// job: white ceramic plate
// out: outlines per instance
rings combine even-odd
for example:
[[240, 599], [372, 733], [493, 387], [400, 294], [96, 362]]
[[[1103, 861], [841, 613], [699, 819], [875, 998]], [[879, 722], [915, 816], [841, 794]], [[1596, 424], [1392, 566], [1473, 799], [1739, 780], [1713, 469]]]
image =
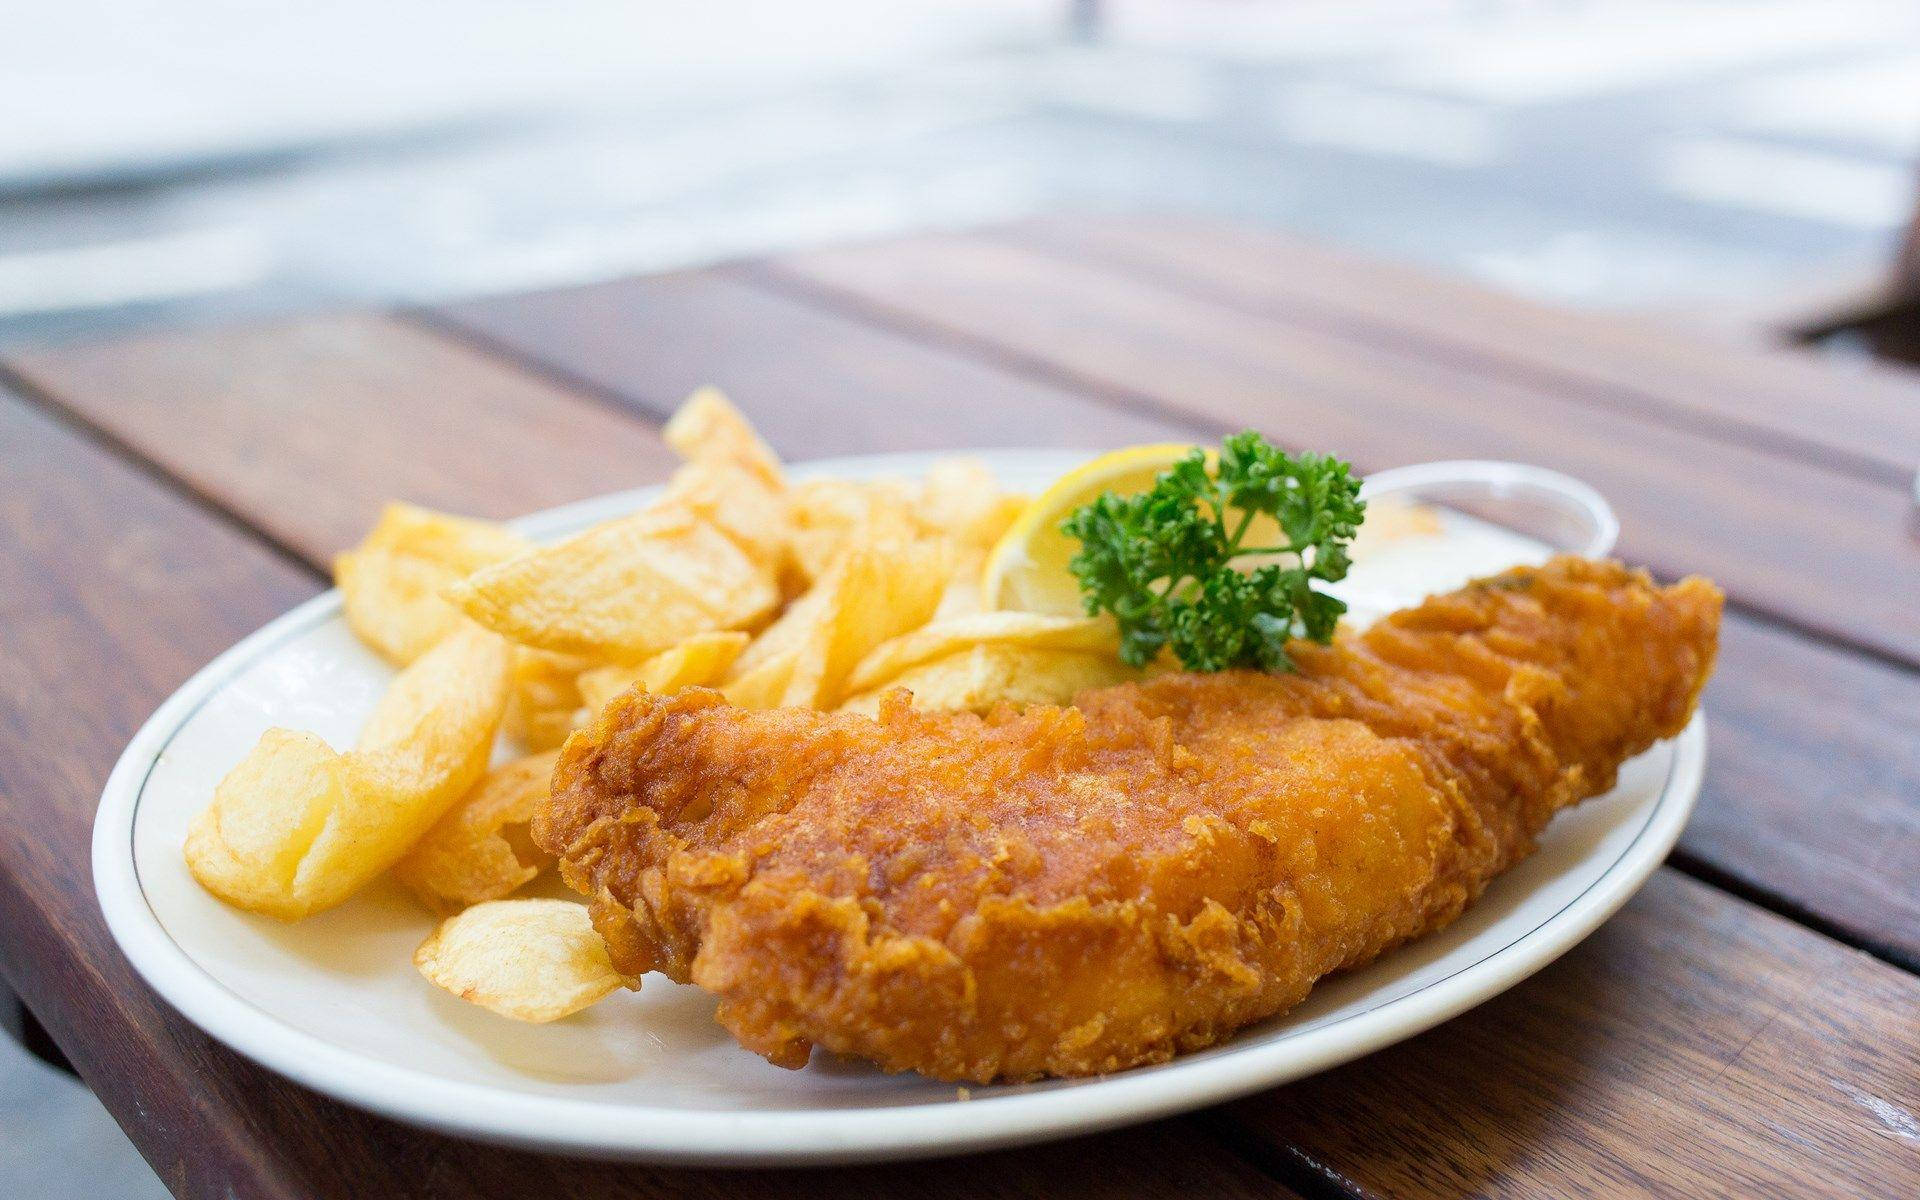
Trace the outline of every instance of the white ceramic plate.
[[[820, 1056], [803, 1072], [782, 1071], [739, 1049], [711, 1019], [712, 1001], [698, 990], [649, 977], [641, 994], [620, 994], [579, 1016], [547, 1026], [519, 1025], [462, 1004], [419, 979], [409, 957], [433, 922], [399, 892], [385, 887], [291, 927], [228, 909], [196, 886], [180, 859], [184, 831], [219, 779], [270, 725], [306, 728], [346, 745], [391, 673], [347, 632], [332, 591], [288, 613], [215, 660], [163, 705], [133, 740], [108, 781], [96, 821], [92, 863], [102, 908], [117, 942], [151, 985], [196, 1025], [246, 1056], [339, 1100], [448, 1133], [562, 1153], [678, 1163], [758, 1164], [843, 1162], [954, 1153], [1092, 1131], [1225, 1100], [1328, 1068], [1419, 1032], [1513, 985], [1564, 952], [1615, 911], [1663, 860], [1695, 803], [1705, 756], [1703, 722], [1626, 765], [1616, 790], [1557, 818], [1535, 855], [1493, 883], [1483, 899], [1454, 925], [1357, 971], [1326, 980], [1304, 1005], [1201, 1054], [1101, 1079], [959, 1089]], [[521, 523], [533, 535], [556, 535], [635, 507], [644, 490], [565, 507]], [[1011, 486], [1036, 488], [1078, 460], [1076, 454], [996, 452], [984, 456]], [[818, 463], [795, 474], [918, 474], [925, 455]]]

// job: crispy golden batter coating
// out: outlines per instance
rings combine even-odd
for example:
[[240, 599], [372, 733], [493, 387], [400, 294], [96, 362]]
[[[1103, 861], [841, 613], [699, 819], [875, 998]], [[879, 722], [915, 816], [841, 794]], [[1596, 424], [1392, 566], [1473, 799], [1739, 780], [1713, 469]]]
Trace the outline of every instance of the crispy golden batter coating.
[[735, 710], [710, 691], [621, 697], [566, 746], [534, 834], [583, 893], [622, 973], [656, 970], [719, 995], [719, 1020], [747, 1047], [784, 1066], [802, 1066], [813, 1045], [944, 1080], [1025, 1079], [1110, 1072], [1198, 1048], [1300, 1001], [1317, 978], [1452, 921], [1494, 875], [1525, 855], [1555, 810], [1610, 787], [1621, 761], [1684, 727], [1714, 661], [1721, 594], [1702, 579], [1662, 588], [1616, 564], [1567, 559], [1478, 582], [1323, 647], [1298, 646], [1298, 674], [1178, 674], [1082, 694], [1074, 705], [977, 716], [887, 705], [879, 718], [798, 710]]

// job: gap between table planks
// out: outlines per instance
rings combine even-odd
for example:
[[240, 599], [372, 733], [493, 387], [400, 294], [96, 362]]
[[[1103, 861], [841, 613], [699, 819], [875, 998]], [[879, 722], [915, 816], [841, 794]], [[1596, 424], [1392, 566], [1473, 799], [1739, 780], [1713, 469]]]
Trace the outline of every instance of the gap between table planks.
[[1920, 605], [1912, 601], [1920, 548], [1910, 536], [1911, 491], [1587, 400], [1536, 380], [1522, 382], [1428, 353], [1415, 344], [1376, 340], [1227, 306], [1093, 263], [1069, 262], [984, 235], [956, 235], [794, 255], [742, 270], [766, 283], [1006, 364], [1014, 370], [1217, 431], [1255, 425], [1288, 442], [1339, 452], [1369, 470], [1413, 459], [1507, 457], [1556, 467], [1587, 479], [1609, 495], [1623, 516], [1622, 553], [1666, 575], [1709, 573], [1740, 601], [1804, 628], [1913, 665], [1920, 662]]
[[[950, 1163], [789, 1173], [733, 1173], [585, 1163], [487, 1147], [416, 1130], [336, 1104], [252, 1065], [199, 1033], [146, 988], [110, 942], [86, 871], [92, 814], [107, 771], [134, 730], [171, 690], [221, 649], [323, 586], [316, 570], [292, 564], [243, 529], [0, 391], [0, 587], [9, 626], [22, 635], [0, 662], [0, 816], [11, 835], [0, 842], [0, 968], [176, 1195], [299, 1200], [333, 1196], [808, 1197], [975, 1197], [984, 1177], [1009, 1194], [1037, 1194], [1065, 1182], [1073, 1195], [1116, 1198], [1150, 1192], [1284, 1200], [1294, 1193], [1224, 1148], [1199, 1122], [1185, 1117], [1121, 1133]], [[456, 395], [475, 382], [471, 366], [437, 378]], [[352, 427], [310, 428], [321, 443], [354, 442]], [[599, 490], [636, 482], [629, 473], [583, 481]]]
[[[1834, 1036], [1809, 1050], [1846, 1074], [1812, 1089], [1793, 1129], [1818, 1153], [1779, 1152], [1761, 1156], [1762, 1166], [1783, 1189], [1806, 1188], [1839, 1165], [1823, 1163], [1828, 1132], [1837, 1130], [1857, 1135], [1869, 1152], [1849, 1169], [1895, 1178], [1902, 1162], [1870, 1141], [1878, 1127], [1860, 1097], [1902, 1096], [1909, 1082], [1896, 1074], [1902, 1055], [1878, 1070], [1859, 1064], [1859, 1046], [1898, 1037], [1882, 995], [1864, 987], [1868, 983], [1893, 995], [1920, 999], [1920, 983], [1893, 970], [1750, 906], [1662, 872], [1663, 883], [1636, 902], [1629, 911], [1646, 914], [1643, 925], [1710, 949], [1736, 930], [1755, 948], [1744, 963], [1720, 965], [1717, 976], [1630, 937], [1608, 960], [1634, 963], [1623, 978], [1602, 970], [1602, 1003], [1590, 1004], [1582, 1025], [1595, 1053], [1605, 1054], [1616, 1039], [1633, 1046], [1643, 1039], [1641, 1007], [1678, 993], [1697, 994], [1704, 1008], [1724, 1008], [1719, 1029], [1671, 1028], [1636, 1055], [1648, 1073], [1616, 1076], [1594, 1094], [1574, 1093], [1600, 1114], [1639, 1104], [1633, 1144], [1623, 1144], [1615, 1127], [1588, 1118], [1574, 1103], [1508, 1168], [1524, 1179], [1535, 1178], [1526, 1163], [1535, 1156], [1578, 1173], [1586, 1163], [1602, 1179], [1623, 1154], [1644, 1158], [1648, 1179], [1685, 1178], [1683, 1164], [1663, 1160], [1680, 1141], [1666, 1137], [1679, 1110], [1690, 1110], [1691, 1096], [1683, 1085], [1698, 1062], [1710, 1061], [1743, 1087], [1761, 1088], [1766, 1076], [1749, 1076], [1749, 1062], [1725, 1036], [1751, 1039], [1742, 1021], [1756, 1016], [1755, 1000], [1791, 1011], [1830, 986], [1838, 963], [1868, 991], [1874, 1003], [1839, 1002]], [[380, 324], [353, 317], [362, 336], [334, 341], [311, 330], [266, 329], [224, 336], [340, 347], [331, 355], [306, 354], [297, 373], [278, 369], [233, 374], [231, 362], [275, 363], [279, 357], [261, 346], [223, 361], [197, 353], [172, 354], [167, 347], [182, 334], [142, 340], [140, 354], [109, 346], [95, 359], [88, 347], [31, 356], [26, 371], [53, 405], [75, 405], [129, 449], [148, 454], [145, 438], [179, 436], [174, 429], [197, 434], [186, 443], [151, 450], [154, 458], [195, 460], [195, 488], [244, 520], [267, 521], [242, 505], [258, 502], [231, 477], [273, 476], [273, 444], [297, 435], [304, 454], [332, 461], [339, 508], [370, 514], [416, 465], [364, 445], [387, 436], [381, 426], [394, 394], [429, 386], [456, 397], [470, 385], [459, 372], [449, 374], [448, 365], [462, 358], [420, 348], [419, 330], [397, 329], [389, 340], [376, 332]], [[1475, 1089], [1497, 1096], [1501, 1079], [1484, 1078], [1472, 1057], [1460, 1055], [1453, 1038], [1474, 1035], [1489, 1043], [1514, 1045], [1521, 1054], [1533, 1037], [1524, 1020], [1528, 1013], [1489, 1005], [1421, 1039], [1420, 1070], [1462, 1077], [1462, 1121], [1471, 1123]], [[284, 429], [277, 442], [247, 448], [270, 459], [241, 471], [226, 462], [232, 451], [219, 431], [231, 426], [222, 407], [275, 388], [286, 393], [260, 402], [313, 414], [313, 405], [343, 396], [344, 411], [309, 417]], [[1359, 1194], [1377, 1194], [1377, 1185], [1363, 1182], [1379, 1166], [1377, 1146], [1366, 1156], [1353, 1156], [1350, 1148], [1285, 1140], [1276, 1144], [1279, 1161], [1354, 1180]], [[265, 494], [286, 544], [315, 546], [314, 562], [326, 559], [334, 516], [302, 504], [297, 494], [271, 489]], [[1704, 1129], [1687, 1128], [1692, 1155], [1704, 1141], [1714, 1155], [1737, 1157], [1749, 1154], [1743, 1129], [1709, 1121]], [[1473, 1144], [1403, 1142], [1403, 1150], [1463, 1173], [1477, 1169]], [[1558, 981], [1570, 968], [1552, 967], [1531, 986], [1571, 1010], [1594, 991], [1589, 978], [1568, 995]], [[523, 446], [512, 467], [533, 471], [568, 453], [563, 442]], [[195, 412], [192, 397], [211, 394], [199, 375], [209, 369], [228, 371], [231, 385], [214, 409]], [[632, 483], [634, 475], [583, 479], [555, 471], [556, 488], [581, 487], [599, 492]], [[1238, 1107], [1230, 1119], [1251, 1139], [1263, 1143], [1274, 1135], [1270, 1124]], [[1336, 1091], [1317, 1100], [1329, 1113], [1363, 1111], [1369, 1097]], [[360, 359], [371, 353], [386, 364], [377, 368], [389, 391], [353, 385], [369, 368]], [[765, 397], [740, 397], [780, 443]], [[143, 420], [125, 410], [145, 407], [176, 413], [175, 422]], [[421, 453], [458, 453], [458, 439], [427, 439]], [[1699, 918], [1700, 895], [1713, 899], [1719, 928]], [[65, 359], [92, 361], [92, 367], [62, 372], [57, 364]], [[411, 360], [434, 364], [430, 375], [393, 364]], [[1558, 1066], [1562, 1077], [1586, 1069], [1576, 1060]], [[1552, 1063], [1501, 1070], [1544, 1073]], [[1607, 936], [1614, 943], [1635, 925], [1622, 924]], [[91, 811], [91, 790], [78, 797], [84, 811]], [[474, 355], [491, 372], [504, 367]], [[102, 749], [107, 760], [118, 748], [115, 742]], [[1498, 1112], [1490, 1108], [1483, 1119], [1498, 1120]], [[310, 404], [288, 403], [302, 394]], [[101, 390], [89, 394], [79, 381]], [[1586, 1086], [1574, 1077], [1566, 1087]]]
[[[1190, 417], [1130, 413], [806, 303], [791, 296], [758, 290], [743, 278], [709, 271], [462, 304], [432, 318], [654, 417], [662, 417], [693, 387], [710, 379], [724, 384], [781, 448], [798, 457], [840, 453], [843, 439], [885, 445], [874, 426], [906, 428], [913, 448], [991, 444], [1062, 444], [1098, 447], [1210, 434], [1214, 428]], [[1737, 612], [1724, 626], [1723, 666], [1707, 697], [1714, 763], [1700, 808], [1682, 843], [1682, 854], [1715, 877], [1906, 965], [1920, 964], [1920, 892], [1906, 883], [1920, 872], [1920, 766], [1910, 747], [1920, 743], [1920, 676], [1863, 654], [1814, 642]], [[91, 367], [44, 366], [47, 378], [95, 383], [90, 395], [73, 398], [94, 408], [136, 386], [132, 378], [91, 379]], [[1386, 450], [1393, 462], [1420, 458], [1423, 434], [1415, 429]], [[949, 441], [939, 442], [936, 422], [950, 412], [956, 427]], [[190, 377], [166, 395], [194, 392]], [[1069, 401], [1071, 421], [1056, 419]]]

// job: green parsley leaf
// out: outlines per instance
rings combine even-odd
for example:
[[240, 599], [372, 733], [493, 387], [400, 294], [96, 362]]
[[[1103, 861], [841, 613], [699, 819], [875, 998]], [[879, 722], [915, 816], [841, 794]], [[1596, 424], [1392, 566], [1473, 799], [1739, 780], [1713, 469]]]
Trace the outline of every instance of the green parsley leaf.
[[[1198, 449], [1158, 476], [1151, 490], [1134, 496], [1103, 495], [1074, 512], [1060, 528], [1082, 544], [1071, 562], [1087, 613], [1112, 612], [1120, 625], [1122, 659], [1142, 667], [1167, 647], [1189, 671], [1214, 671], [1241, 666], [1278, 672], [1293, 669], [1286, 645], [1297, 637], [1327, 643], [1346, 605], [1311, 585], [1343, 579], [1350, 564], [1348, 547], [1366, 509], [1348, 463], [1312, 452], [1292, 456], [1249, 430], [1226, 439], [1210, 472], [1206, 454]], [[1277, 544], [1245, 545], [1259, 518], [1259, 528], [1279, 531]], [[1235, 566], [1235, 560], [1258, 557], [1260, 563]]]

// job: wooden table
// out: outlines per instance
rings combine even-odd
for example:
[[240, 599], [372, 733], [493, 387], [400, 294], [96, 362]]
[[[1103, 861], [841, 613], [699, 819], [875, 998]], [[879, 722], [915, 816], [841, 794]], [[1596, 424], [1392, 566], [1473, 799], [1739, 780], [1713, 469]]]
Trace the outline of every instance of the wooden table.
[[[13, 354], [0, 384], [0, 967], [167, 1182], [183, 1196], [988, 1196], [1920, 1195], [1920, 563], [1910, 486], [1920, 451], [1920, 386], [1887, 371], [1831, 367], [1810, 356], [1691, 343], [1643, 326], [1556, 310], [1253, 233], [1174, 223], [1045, 222], [973, 235], [932, 237], [417, 312], [325, 316], [262, 328], [197, 330]], [[1667, 575], [1704, 570], [1730, 592], [1723, 661], [1709, 694], [1711, 754], [1705, 797], [1672, 862], [1603, 930], [1519, 988], [1423, 1036], [1336, 1071], [1226, 1107], [1093, 1139], [930, 1165], [797, 1173], [701, 1172], [563, 1162], [430, 1136], [329, 1103], [230, 1054], [165, 1009], [110, 945], [86, 869], [89, 825], [104, 774], [140, 721], [195, 668], [242, 635], [327, 585], [328, 556], [356, 538], [388, 496], [499, 517], [662, 478], [671, 464], [657, 425], [687, 391], [722, 384], [790, 459], [885, 450], [1016, 445], [1104, 446], [1257, 427], [1282, 441], [1342, 452], [1366, 468], [1463, 455], [1527, 459], [1585, 476], [1620, 507], [1623, 554]]]

